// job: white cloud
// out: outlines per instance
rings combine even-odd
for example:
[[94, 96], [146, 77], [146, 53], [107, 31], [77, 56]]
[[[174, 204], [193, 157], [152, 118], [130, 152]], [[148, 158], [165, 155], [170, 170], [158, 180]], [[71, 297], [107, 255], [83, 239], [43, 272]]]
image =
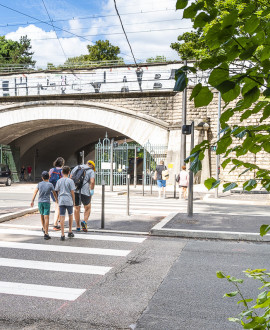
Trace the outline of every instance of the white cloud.
[[[19, 40], [21, 36], [27, 35], [30, 40], [31, 38], [32, 51], [34, 52], [33, 59], [37, 61], [36, 65], [40, 67], [46, 67], [47, 63], [50, 62], [54, 64], [63, 64], [66, 59], [64, 55], [58, 40], [54, 31], [47, 32], [38, 27], [34, 25], [30, 25], [26, 27], [20, 27], [14, 32], [9, 33], [6, 35], [6, 39]], [[87, 41], [83, 41], [77, 37], [70, 38], [59, 38], [60, 41], [65, 53], [69, 57], [78, 56], [82, 54], [87, 54], [87, 50], [86, 45], [90, 43]], [[78, 22], [75, 26], [78, 27]]]
[[[126, 0], [117, 0], [117, 4], [123, 23], [136, 58], [141, 60], [158, 55], [164, 55], [168, 59], [178, 59], [177, 53], [170, 48], [170, 44], [176, 41], [179, 34], [191, 30], [191, 24], [189, 20], [182, 20], [182, 12], [174, 10], [175, 6], [176, 0], [131, 0], [127, 2]], [[112, 44], [120, 47], [122, 56], [126, 62], [133, 62], [131, 53], [116, 13], [113, 0], [103, 0], [101, 16], [107, 16], [94, 19], [70, 19], [63, 28], [77, 35], [84, 36], [87, 40], [75, 36], [71, 38], [67, 33], [63, 34], [59, 32], [60, 37], [59, 39], [68, 58], [83, 54], [87, 54], [87, 50], [86, 46], [93, 41], [101, 39], [108, 39]], [[6, 37], [13, 40], [19, 40], [20, 36], [26, 35], [31, 39], [32, 49], [35, 52], [33, 57], [37, 62], [37, 66], [45, 67], [48, 62], [56, 64], [64, 63], [65, 58], [54, 31], [46, 31], [34, 25], [30, 25], [26, 27], [20, 27], [14, 32], [8, 33]], [[138, 31], [152, 31], [150, 32], [136, 32]]]
[[[191, 24], [189, 20], [182, 20], [182, 12], [174, 10], [176, 1], [172, 0], [157, 0], [153, 1], [145, 0], [130, 1], [134, 3], [128, 6], [126, 0], [117, 0], [117, 6], [134, 53], [136, 58], [144, 60], [149, 57], [154, 57], [157, 55], [163, 55], [170, 59], [178, 59], [177, 53], [170, 48], [170, 44], [176, 41], [179, 34], [191, 30]], [[114, 32], [122, 32], [118, 17], [106, 17], [103, 21], [99, 29], [104, 31], [102, 25], [119, 24], [119, 27], [115, 27], [107, 28], [107, 38], [112, 43], [120, 46], [122, 53], [130, 55], [128, 56], [124, 55], [124, 59], [131, 61], [131, 53], [124, 35], [109, 35]], [[113, 0], [107, 0], [104, 7], [107, 15], [111, 14], [115, 14], [115, 9]], [[128, 13], [137, 13], [133, 15], [125, 15]], [[136, 31], [152, 31], [150, 32], [140, 32], [136, 33]]]

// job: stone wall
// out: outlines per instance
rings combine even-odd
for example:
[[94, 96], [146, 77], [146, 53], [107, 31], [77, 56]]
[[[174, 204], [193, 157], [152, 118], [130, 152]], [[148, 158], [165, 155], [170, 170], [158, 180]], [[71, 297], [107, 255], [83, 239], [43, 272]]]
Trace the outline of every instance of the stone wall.
[[[135, 114], [139, 117], [148, 116], [148, 119], [153, 117], [153, 123], [158, 126], [163, 122], [168, 129], [168, 144], [169, 148], [168, 161], [175, 163], [175, 169], [179, 168], [180, 146], [181, 133], [182, 93], [177, 93], [170, 91], [160, 91], [154, 92], [148, 92], [124, 93], [120, 94], [112, 93], [92, 94], [56, 95], [20, 97], [0, 98], [0, 110], [5, 111], [10, 106], [24, 103], [42, 106], [43, 102], [53, 100], [60, 105], [62, 101], [73, 100], [74, 106], [82, 101], [90, 101], [94, 104], [101, 104], [109, 107], [118, 107], [122, 109], [132, 110], [134, 112], [131, 116]], [[217, 139], [217, 131], [218, 99], [218, 92], [214, 90], [214, 96], [213, 100], [208, 106], [195, 109], [193, 102], [188, 100], [193, 89], [188, 89], [187, 114], [187, 124], [194, 120], [197, 133], [196, 143], [206, 138], [213, 142]], [[252, 154], [248, 154], [241, 158], [241, 159], [255, 163], [268, 169], [270, 161], [270, 155], [264, 152], [260, 152], [255, 156]], [[253, 173], [247, 173], [240, 178], [238, 176], [242, 169], [229, 173], [232, 166], [228, 165], [224, 172], [221, 168], [221, 178], [226, 181], [236, 180], [237, 181], [244, 181], [253, 177]], [[209, 151], [203, 165], [207, 168], [203, 176], [204, 180], [206, 175], [216, 176], [216, 157], [215, 152]], [[256, 115], [243, 122], [243, 125], [247, 125], [259, 123], [258, 119], [259, 115]], [[240, 114], [236, 114], [231, 121], [231, 123], [240, 123]], [[203, 123], [208, 124], [203, 127]]]

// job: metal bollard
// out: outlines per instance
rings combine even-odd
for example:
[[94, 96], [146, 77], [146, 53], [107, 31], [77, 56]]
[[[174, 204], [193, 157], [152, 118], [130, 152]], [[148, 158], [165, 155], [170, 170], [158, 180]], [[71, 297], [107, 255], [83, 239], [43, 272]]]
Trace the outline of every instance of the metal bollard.
[[143, 195], [144, 197], [144, 187], [145, 189], [144, 184], [144, 170], [142, 173], [142, 183]]
[[105, 225], [105, 182], [103, 179], [102, 184], [102, 193], [101, 210], [101, 229], [104, 229]]
[[176, 199], [176, 175], [175, 173], [174, 184], [174, 199]]
[[130, 176], [128, 173], [127, 178], [127, 206], [126, 213], [128, 217], [130, 214], [129, 205], [130, 207]]

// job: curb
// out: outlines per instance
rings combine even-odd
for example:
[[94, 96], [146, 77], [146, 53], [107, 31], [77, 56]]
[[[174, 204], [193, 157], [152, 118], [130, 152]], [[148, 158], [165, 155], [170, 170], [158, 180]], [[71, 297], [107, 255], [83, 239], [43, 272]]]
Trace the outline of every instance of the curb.
[[270, 234], [268, 234], [263, 237], [256, 233], [242, 232], [217, 231], [203, 230], [176, 229], [170, 228], [164, 228], [165, 225], [175, 217], [179, 213], [174, 213], [169, 215], [159, 223], [153, 227], [150, 231], [150, 236], [158, 236], [177, 237], [186, 238], [205, 239], [209, 239], [232, 240], [237, 240], [261, 242], [270, 242]]
[[38, 211], [38, 207], [32, 207], [34, 208], [30, 208], [22, 210], [16, 212], [10, 213], [0, 216], [0, 223], [3, 222], [8, 221], [15, 218], [20, 217], [24, 215], [33, 213], [37, 211]]
[[202, 200], [206, 202], [209, 202], [218, 204], [226, 204], [245, 205], [259, 205], [266, 206], [270, 205], [270, 200], [264, 201], [265, 202], [259, 201], [246, 201], [235, 199], [236, 200], [215, 198], [210, 197], [208, 197], [212, 195], [208, 194], [204, 196]]

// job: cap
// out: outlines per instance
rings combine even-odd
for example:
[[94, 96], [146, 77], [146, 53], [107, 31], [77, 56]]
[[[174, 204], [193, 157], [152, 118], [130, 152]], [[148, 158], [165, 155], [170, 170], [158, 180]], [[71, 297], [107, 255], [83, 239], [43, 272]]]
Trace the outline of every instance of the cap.
[[41, 174], [41, 177], [47, 177], [45, 176], [49, 177], [49, 173], [47, 171], [43, 171]]
[[95, 168], [95, 163], [92, 161], [90, 160], [87, 162], [88, 164], [93, 166], [93, 170], [96, 171]]

